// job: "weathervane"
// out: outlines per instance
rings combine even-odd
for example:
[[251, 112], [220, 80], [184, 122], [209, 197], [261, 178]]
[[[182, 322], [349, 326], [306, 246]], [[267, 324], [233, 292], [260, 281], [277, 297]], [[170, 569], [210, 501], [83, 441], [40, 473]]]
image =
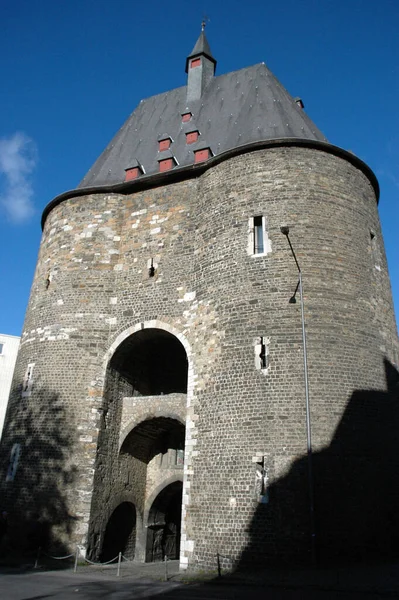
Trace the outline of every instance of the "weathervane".
[[207, 23], [208, 22], [210, 21], [209, 17], [206, 15], [204, 15], [201, 24], [201, 31], [204, 31]]

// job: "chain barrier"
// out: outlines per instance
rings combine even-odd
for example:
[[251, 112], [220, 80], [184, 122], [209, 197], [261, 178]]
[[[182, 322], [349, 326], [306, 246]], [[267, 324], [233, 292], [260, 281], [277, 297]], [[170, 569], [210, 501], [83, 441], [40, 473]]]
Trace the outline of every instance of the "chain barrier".
[[[76, 548], [76, 552], [65, 556], [53, 556], [46, 553], [39, 546], [37, 553], [35, 563], [33, 568], [35, 569], [39, 568], [39, 562], [40, 556], [44, 556], [51, 559], [56, 560], [66, 560], [75, 557], [74, 566], [74, 571], [76, 574], [80, 552], [79, 547]], [[126, 561], [130, 560], [123, 556], [121, 552], [118, 555], [109, 561], [101, 563], [102, 562], [94, 562], [83, 556], [81, 556], [84, 562], [94, 566], [106, 566], [111, 564], [117, 562], [117, 576], [120, 576], [120, 570], [122, 559]]]
[[116, 556], [116, 557], [112, 559], [109, 561], [103, 563], [99, 562], [100, 563], [94, 562], [84, 557], [82, 557], [84, 561], [91, 565], [96, 566], [105, 566], [110, 564], [118, 560], [119, 556]]
[[73, 553], [65, 556], [59, 557], [48, 555], [47, 553], [43, 552], [43, 555], [49, 558], [56, 560], [62, 560], [70, 558], [75, 556], [75, 554]]

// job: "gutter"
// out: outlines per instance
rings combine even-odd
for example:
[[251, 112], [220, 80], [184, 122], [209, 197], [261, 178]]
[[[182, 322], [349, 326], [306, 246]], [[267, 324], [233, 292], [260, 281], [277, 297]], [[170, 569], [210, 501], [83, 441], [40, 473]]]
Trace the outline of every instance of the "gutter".
[[41, 225], [43, 230], [48, 214], [58, 205], [69, 198], [98, 193], [115, 193], [128, 194], [169, 184], [200, 176], [207, 170], [232, 157], [262, 149], [281, 147], [304, 147], [321, 150], [344, 159], [363, 172], [369, 180], [374, 190], [378, 204], [380, 191], [378, 181], [374, 173], [367, 164], [352, 153], [326, 142], [295, 138], [283, 138], [279, 139], [259, 141], [241, 145], [212, 157], [205, 161], [200, 163], [177, 167], [171, 171], [146, 175], [131, 181], [108, 185], [100, 185], [69, 190], [57, 196], [47, 204], [42, 214]]

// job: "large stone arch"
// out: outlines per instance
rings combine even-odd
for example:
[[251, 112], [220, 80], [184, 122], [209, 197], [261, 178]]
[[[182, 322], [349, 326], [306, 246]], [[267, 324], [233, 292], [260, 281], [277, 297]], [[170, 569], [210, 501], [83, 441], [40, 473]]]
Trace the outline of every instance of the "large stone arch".
[[103, 363], [103, 367], [102, 371], [104, 376], [105, 376], [107, 366], [110, 360], [117, 349], [128, 337], [141, 330], [146, 329], [161, 329], [168, 332], [176, 337], [182, 344], [186, 352], [189, 366], [188, 375], [188, 391], [190, 386], [190, 366], [192, 370], [192, 352], [191, 347], [186, 337], [176, 328], [172, 325], [158, 319], [141, 321], [131, 326], [119, 333], [109, 347], [104, 356]]

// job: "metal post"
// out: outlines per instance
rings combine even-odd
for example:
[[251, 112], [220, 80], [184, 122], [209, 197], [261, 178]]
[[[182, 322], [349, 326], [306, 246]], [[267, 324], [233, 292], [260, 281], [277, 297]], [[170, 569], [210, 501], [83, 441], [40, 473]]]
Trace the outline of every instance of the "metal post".
[[303, 288], [302, 281], [302, 274], [299, 268], [299, 285], [301, 309], [302, 335], [303, 345], [304, 369], [305, 392], [306, 406], [306, 430], [307, 438], [308, 474], [309, 496], [310, 521], [311, 541], [311, 556], [312, 564], [315, 565], [316, 559], [316, 551], [315, 547], [316, 543], [314, 509], [314, 493], [312, 461], [313, 460], [312, 453], [311, 428], [310, 410], [308, 377], [307, 354], [306, 337], [304, 313]]
[[77, 571], [78, 562], [79, 552], [79, 548], [77, 545], [76, 550], [75, 556], [74, 569], [75, 574]]
[[168, 558], [166, 554], [164, 558], [165, 568], [165, 581], [168, 581]]
[[38, 547], [37, 554], [36, 553], [36, 558], [34, 566], [34, 570], [35, 569], [39, 568], [39, 559], [41, 552], [41, 547]]
[[[299, 286], [301, 310], [302, 337], [303, 347], [304, 376], [305, 386], [306, 420], [307, 450], [309, 502], [311, 546], [311, 557], [312, 565], [316, 565], [316, 538], [315, 525], [314, 502], [314, 494], [312, 445], [311, 436], [311, 423], [310, 410], [309, 391], [308, 376], [307, 353], [304, 308], [302, 274], [297, 258], [289, 237], [289, 226], [282, 226], [281, 231], [286, 237], [298, 270], [299, 276]], [[295, 303], [295, 296], [298, 286], [293, 297]]]
[[121, 576], [120, 575], [121, 560], [122, 554], [123, 553], [119, 552], [118, 557], [118, 562], [117, 573], [117, 577]]

